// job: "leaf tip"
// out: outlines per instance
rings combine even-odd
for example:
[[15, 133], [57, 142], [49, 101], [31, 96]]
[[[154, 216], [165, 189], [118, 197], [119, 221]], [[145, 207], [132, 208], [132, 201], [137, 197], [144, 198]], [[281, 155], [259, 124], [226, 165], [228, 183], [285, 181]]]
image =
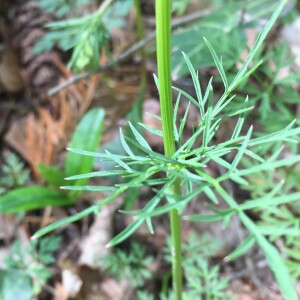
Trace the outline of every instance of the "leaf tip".
[[35, 233], [33, 236], [31, 236], [30, 240], [33, 241], [38, 239], [38, 237]]
[[187, 214], [186, 216], [182, 216], [182, 219], [186, 221], [190, 220], [189, 219], [189, 216]]
[[106, 244], [105, 247], [107, 249], [112, 247], [113, 246], [110, 242]]
[[231, 258], [228, 256], [227, 255], [224, 259], [225, 262], [227, 262], [231, 261]]

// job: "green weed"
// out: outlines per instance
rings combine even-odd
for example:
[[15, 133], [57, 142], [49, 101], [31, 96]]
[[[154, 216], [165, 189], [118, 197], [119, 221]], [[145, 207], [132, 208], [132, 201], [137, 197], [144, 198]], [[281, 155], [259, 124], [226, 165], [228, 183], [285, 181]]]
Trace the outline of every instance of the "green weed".
[[1, 167], [1, 171], [2, 175], [0, 179], [0, 195], [4, 194], [10, 190], [17, 187], [23, 186], [29, 178], [30, 172], [26, 169], [25, 165], [16, 154], [9, 154], [5, 159], [3, 166]]
[[153, 262], [153, 257], [145, 255], [146, 248], [136, 242], [132, 242], [130, 247], [128, 250], [116, 249], [113, 253], [103, 257], [100, 262], [101, 268], [106, 270], [107, 274], [112, 276], [119, 280], [126, 279], [134, 289], [143, 286], [146, 279], [153, 277], [149, 269], [149, 265]]
[[[78, 155], [71, 152], [69, 152], [66, 158], [63, 170], [54, 166], [40, 165], [39, 170], [48, 187], [36, 185], [21, 187], [14, 186], [14, 188], [4, 194], [0, 199], [0, 213], [16, 213], [36, 209], [43, 208], [47, 206], [61, 206], [74, 204], [84, 189], [74, 190], [67, 193], [58, 189], [66, 183], [64, 177], [79, 173], [92, 171], [94, 159], [93, 157], [87, 157], [83, 160], [78, 161]], [[101, 137], [104, 119], [104, 111], [101, 109], [92, 109], [84, 116], [76, 128], [69, 144], [70, 147], [77, 147], [91, 151], [95, 151], [98, 147], [99, 141]], [[9, 177], [4, 177], [7, 183], [14, 184], [16, 179], [22, 180], [30, 174], [26, 171], [21, 171], [22, 165], [12, 158], [9, 164], [4, 166], [4, 172], [10, 173]], [[86, 184], [88, 179], [81, 179], [73, 183], [77, 185]], [[106, 190], [112, 190], [106, 187]], [[95, 186], [95, 190], [98, 190]]]
[[[300, 192], [294, 192], [284, 195], [277, 195], [277, 186], [261, 197], [249, 198], [240, 205], [232, 194], [223, 187], [224, 182], [228, 180], [245, 187], [249, 184], [249, 176], [257, 173], [275, 171], [280, 168], [293, 166], [300, 161], [300, 155], [285, 157], [281, 155], [282, 148], [263, 158], [257, 149], [273, 143], [290, 143], [297, 142], [297, 137], [300, 133], [300, 128], [294, 126], [296, 122], [291, 122], [278, 131], [253, 138], [253, 127], [244, 126], [246, 113], [252, 110], [247, 97], [242, 105], [229, 106], [235, 98], [234, 92], [253, 74], [262, 63], [261, 60], [250, 69], [250, 64], [258, 53], [268, 33], [287, 2], [283, 0], [258, 36], [247, 58], [236, 75], [231, 78], [227, 77], [222, 60], [206, 38], [204, 42], [221, 76], [223, 87], [223, 94], [215, 100], [213, 78], [206, 86], [202, 86], [189, 58], [184, 54], [184, 60], [193, 81], [196, 97], [193, 97], [179, 87], [174, 89], [179, 93], [174, 113], [171, 94], [170, 41], [170, 23], [171, 1], [156, 0], [158, 76], [155, 80], [159, 91], [162, 117], [154, 116], [162, 121], [162, 132], [141, 123], [140, 125], [163, 139], [165, 154], [155, 152], [133, 124], [129, 123], [133, 138], [124, 136], [121, 130], [120, 137], [126, 155], [115, 154], [108, 151], [100, 153], [71, 148], [71, 152], [88, 157], [96, 157], [105, 161], [113, 161], [116, 167], [109, 170], [93, 172], [72, 176], [67, 179], [78, 181], [88, 178], [121, 175], [128, 180], [110, 187], [68, 186], [69, 190], [111, 190], [111, 194], [100, 202], [68, 218], [56, 222], [38, 231], [33, 238], [37, 238], [55, 229], [80, 219], [92, 213], [97, 213], [99, 209], [130, 189], [148, 185], [157, 193], [140, 211], [121, 211], [121, 213], [135, 216], [131, 224], [111, 240], [108, 246], [113, 246], [122, 242], [135, 232], [145, 222], [150, 232], [154, 233], [152, 219], [156, 216], [170, 213], [173, 277], [173, 284], [176, 300], [182, 300], [181, 226], [182, 219], [194, 222], [210, 222], [221, 221], [226, 227], [233, 216], [237, 216], [248, 231], [248, 235], [237, 249], [227, 256], [227, 261], [244, 254], [256, 243], [260, 246], [275, 277], [282, 294], [288, 300], [297, 299], [292, 279], [278, 251], [267, 238], [269, 236], [286, 234], [285, 230], [271, 226], [267, 227], [258, 225], [248, 216], [247, 211], [254, 210], [263, 211], [272, 207], [297, 201], [300, 196]], [[182, 96], [186, 97], [191, 104], [199, 111], [199, 122], [195, 127], [188, 140], [184, 142], [181, 136], [186, 124], [187, 117], [177, 121], [176, 107], [178, 107]], [[195, 199], [201, 199], [204, 194], [211, 200], [210, 214], [184, 216], [186, 206]], [[201, 279], [189, 281], [194, 288], [198, 281], [199, 293], [207, 292], [205, 283], [208, 264], [199, 259], [195, 272]], [[228, 130], [226, 121], [230, 118], [237, 119], [230, 139], [217, 143], [215, 136], [224, 125], [227, 132]], [[212, 164], [218, 165], [226, 171], [220, 176], [211, 174], [208, 167]], [[250, 157], [253, 164], [245, 166], [241, 164], [243, 157]], [[226, 201], [227, 209], [218, 209], [218, 201]], [[218, 276], [216, 267], [211, 269], [211, 277], [214, 281]], [[224, 289], [227, 283], [221, 279], [219, 291]], [[140, 172], [142, 164], [146, 171]], [[138, 154], [134, 149], [140, 149]]]
[[[8, 255], [5, 261], [5, 269], [8, 273], [3, 273], [8, 275], [9, 277], [9, 272], [14, 273], [15, 270], [21, 271], [23, 275], [28, 277], [31, 281], [32, 294], [35, 295], [39, 294], [46, 283], [52, 276], [52, 272], [48, 267], [55, 262], [54, 252], [59, 249], [61, 242], [61, 237], [48, 237], [37, 241], [32, 241], [27, 245], [25, 247], [21, 245], [21, 241], [17, 240], [11, 247]], [[11, 288], [7, 282], [6, 284], [6, 288]], [[5, 294], [7, 292], [2, 289], [1, 292]], [[9, 283], [13, 286], [15, 286], [15, 283]], [[5, 297], [4, 299], [9, 299]]]

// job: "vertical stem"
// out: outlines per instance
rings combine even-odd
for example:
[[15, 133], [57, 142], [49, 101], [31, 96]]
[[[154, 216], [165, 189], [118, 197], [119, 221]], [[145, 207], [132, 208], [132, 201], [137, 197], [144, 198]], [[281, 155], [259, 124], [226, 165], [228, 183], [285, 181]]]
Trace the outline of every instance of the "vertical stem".
[[113, 0], [104, 0], [106, 1], [102, 2], [100, 6], [96, 12], [96, 13], [99, 17], [102, 16], [102, 15], [107, 9], [111, 4]]
[[[143, 105], [146, 87], [146, 77], [147, 73], [146, 66], [146, 52], [144, 47], [142, 47], [140, 51], [141, 59], [141, 64], [140, 68], [141, 72], [141, 80], [139, 88], [139, 93], [137, 97], [137, 103], [136, 103], [138, 111], [139, 119], [137, 122], [142, 122]], [[145, 38], [143, 22], [141, 9], [140, 0], [134, 0], [134, 5], [136, 13], [136, 23], [138, 39], [142, 40]]]
[[[142, 18], [142, 14], [141, 9], [140, 0], [134, 0], [134, 4], [136, 13], [136, 22], [138, 39], [142, 41], [145, 37], [143, 22]], [[140, 53], [141, 55], [141, 65], [142, 81], [146, 81], [146, 52], [144, 47], [141, 47]]]
[[[144, 103], [147, 79], [146, 58], [146, 52], [144, 47], [141, 47], [140, 52], [141, 59], [140, 66], [140, 80], [138, 94], [134, 100], [134, 104], [130, 112], [128, 113], [127, 118], [131, 123], [136, 124], [143, 122], [143, 103]], [[134, 5], [136, 16], [136, 26], [138, 39], [141, 41], [145, 38], [142, 16], [140, 0], [134, 0]], [[131, 208], [137, 199], [140, 193], [140, 188], [135, 188], [126, 191], [125, 202], [125, 209]], [[125, 126], [125, 133], [127, 137], [135, 138], [129, 126]], [[140, 149], [132, 145], [134, 152], [138, 154], [142, 154]], [[137, 168], [140, 172], [144, 171], [144, 166], [142, 165]], [[143, 128], [140, 128], [139, 132], [143, 135], [144, 131]]]
[[[173, 288], [175, 292], [176, 298], [176, 300], [182, 300], [182, 274], [181, 239], [181, 221], [180, 216], [177, 210], [173, 209], [170, 213], [170, 224], [171, 228], [172, 250], [171, 248], [172, 254], [172, 282]], [[174, 186], [174, 190], [177, 190], [177, 186], [179, 189], [178, 193], [181, 193], [180, 186], [180, 182], [178, 185]]]
[[157, 62], [158, 68], [159, 90], [162, 124], [165, 156], [171, 157], [175, 151], [175, 145], [173, 133], [173, 115], [172, 92], [171, 88], [172, 84], [171, 79], [171, 62], [170, 64], [171, 49], [170, 45], [171, 31], [170, 23], [171, 19], [171, 0], [156, 0], [156, 32]]
[[[175, 144], [173, 130], [173, 109], [171, 83], [171, 64], [170, 60], [171, 54], [171, 45], [171, 0], [156, 0], [156, 9], [157, 57], [158, 71], [159, 87], [160, 105], [161, 111], [164, 146], [164, 151], [166, 156], [171, 157], [175, 151]], [[173, 286], [177, 300], [182, 300], [182, 290], [181, 241], [181, 220], [177, 210], [173, 209], [170, 213], [170, 220], [172, 247], [171, 251], [172, 255], [172, 274]], [[178, 179], [173, 186], [173, 192], [177, 194], [181, 194], [180, 182]]]

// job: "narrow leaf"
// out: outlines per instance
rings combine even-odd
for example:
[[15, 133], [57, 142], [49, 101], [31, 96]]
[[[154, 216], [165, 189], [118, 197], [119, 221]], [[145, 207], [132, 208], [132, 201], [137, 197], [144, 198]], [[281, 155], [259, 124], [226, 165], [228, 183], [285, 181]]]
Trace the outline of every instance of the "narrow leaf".
[[238, 84], [243, 78], [251, 61], [252, 61], [259, 49], [278, 17], [286, 4], [287, 4], [288, 0], [285, 0], [280, 3], [268, 22], [258, 36], [243, 65], [236, 76], [233, 81], [230, 85], [228, 89], [231, 91], [235, 89], [235, 88]]
[[225, 257], [225, 261], [231, 261], [245, 254], [252, 248], [255, 243], [255, 239], [253, 235], [249, 235], [245, 240], [243, 240], [241, 244], [233, 251], [228, 255]]
[[104, 177], [108, 176], [125, 175], [126, 173], [126, 171], [122, 170], [111, 170], [107, 171], [100, 171], [92, 172], [84, 174], [71, 176], [67, 178], [64, 179], [68, 180], [76, 180], [84, 178]]
[[134, 173], [136, 171], [131, 168], [117, 156], [113, 154], [106, 150], [105, 151], [110, 158], [117, 163], [118, 166], [122, 167], [127, 171], [130, 173]]
[[216, 214], [210, 215], [206, 215], [202, 214], [204, 215], [195, 215], [185, 216], [184, 219], [194, 222], [202, 222], [206, 223], [211, 222], [215, 222], [222, 221], [224, 219], [224, 215], [220, 214], [221, 215]]
[[200, 105], [190, 94], [179, 88], [175, 87], [172, 88], [177, 91], [183, 95], [184, 96], [198, 108], [200, 109]]
[[[99, 141], [101, 137], [104, 119], [104, 109], [92, 109], [83, 117], [78, 125], [75, 130], [70, 142], [69, 147], [73, 148], [77, 148], [88, 151], [95, 151], [99, 145]], [[66, 176], [69, 176], [77, 174], [87, 173], [91, 171], [93, 164], [94, 158], [87, 156], [80, 156], [72, 152], [68, 152], [67, 155], [65, 165], [65, 170]], [[83, 185], [87, 182], [87, 178], [82, 178], [73, 183], [76, 185]]]
[[179, 142], [179, 135], [177, 127], [177, 122], [178, 110], [181, 98], [181, 93], [179, 93], [177, 97], [177, 99], [175, 103], [173, 117], [173, 126], [174, 134], [174, 138], [176, 142]]
[[251, 126], [248, 131], [247, 134], [244, 139], [243, 143], [237, 153], [231, 165], [229, 172], [233, 172], [237, 167], [246, 150], [247, 147], [251, 136], [253, 127]]
[[102, 192], [107, 191], [115, 191], [116, 189], [115, 187], [97, 186], [62, 186], [61, 189], [65, 190], [82, 191]]
[[28, 186], [26, 187], [17, 188], [5, 194], [0, 197], [0, 213], [15, 213], [23, 211], [26, 211], [43, 208], [49, 206], [62, 206], [74, 204], [74, 200], [67, 197], [67, 195], [59, 191], [40, 186]]
[[290, 203], [300, 200], [300, 192], [296, 192], [288, 195], [279, 196], [275, 197], [269, 197], [269, 195], [267, 195], [263, 197], [252, 200], [247, 201], [243, 204], [240, 205], [240, 209], [242, 210], [255, 209], [260, 208], [258, 209], [263, 209], [283, 204]]
[[129, 121], [129, 125], [138, 143], [145, 148], [152, 151], [152, 150], [148, 143], [147, 142], [142, 136], [130, 122]]
[[77, 221], [80, 220], [86, 216], [90, 214], [98, 212], [101, 207], [107, 204], [113, 200], [121, 194], [127, 189], [124, 188], [119, 188], [116, 192], [101, 201], [100, 202], [93, 205], [82, 211], [71, 216], [54, 222], [42, 228], [35, 233], [32, 237], [32, 239], [37, 239], [58, 228], [60, 228], [69, 224]]
[[218, 204], [219, 202], [219, 201], [214, 192], [210, 187], [208, 187], [203, 190], [203, 191], [207, 196], [210, 200], [212, 200], [213, 203]]
[[186, 55], [186, 54], [182, 52], [185, 61], [188, 67], [190, 73], [192, 77], [193, 82], [197, 97], [199, 105], [200, 112], [201, 116], [204, 116], [204, 107], [202, 93], [200, 84], [199, 80], [198, 75], [195, 71], [189, 59]]
[[161, 117], [155, 114], [147, 112], [145, 112], [146, 114], [152, 117], [153, 117], [158, 120], [161, 121]]
[[182, 134], [185, 127], [186, 122], [190, 108], [190, 102], [189, 102], [187, 107], [183, 118], [180, 122], [179, 133], [178, 132], [179, 136], [179, 139], [181, 139]]
[[140, 125], [147, 130], [155, 135], [160, 136], [158, 137], [163, 137], [163, 134], [161, 130], [155, 128], [150, 126], [143, 123], [139, 123], [139, 125]]
[[203, 36], [204, 41], [206, 44], [212, 56], [218, 70], [221, 76], [223, 83], [224, 83], [225, 91], [226, 92], [228, 88], [228, 83], [226, 75], [221, 61], [218, 57], [214, 49], [207, 39], [204, 37]]
[[258, 227], [243, 213], [239, 214], [241, 220], [247, 228], [255, 237], [259, 245], [263, 251], [265, 255], [269, 265], [272, 270], [274, 274], [280, 290], [282, 294], [286, 300], [297, 300], [298, 298], [291, 278], [287, 268], [282, 259], [277, 249], [271, 244], [269, 242], [259, 231]]
[[121, 243], [134, 233], [142, 224], [144, 221], [144, 219], [140, 218], [130, 224], [121, 232], [114, 237], [106, 246], [107, 248], [112, 247], [116, 245]]
[[136, 157], [135, 156], [133, 152], [131, 150], [126, 141], [124, 137], [124, 135], [121, 128], [120, 127], [119, 133], [120, 131], [120, 140], [123, 147], [126, 153], [132, 158]]

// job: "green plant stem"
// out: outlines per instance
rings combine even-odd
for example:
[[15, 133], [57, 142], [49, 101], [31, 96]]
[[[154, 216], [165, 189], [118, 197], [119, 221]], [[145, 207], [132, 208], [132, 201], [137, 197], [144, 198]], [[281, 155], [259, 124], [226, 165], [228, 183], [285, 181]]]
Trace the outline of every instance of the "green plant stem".
[[[134, 0], [134, 4], [136, 13], [136, 17], [137, 35], [139, 40], [141, 41], [145, 39], [144, 27], [143, 24], [141, 8], [139, 0]], [[146, 82], [146, 52], [144, 46], [140, 48], [141, 60], [141, 64], [142, 78], [142, 82], [145, 84], [144, 82]]]
[[[146, 87], [146, 77], [147, 73], [146, 66], [146, 52], [144, 47], [143, 46], [140, 50], [141, 58], [141, 63], [140, 67], [141, 73], [141, 80], [139, 88], [139, 93], [137, 98], [138, 104], [137, 102], [139, 116], [140, 118], [139, 122], [142, 122], [143, 105]], [[140, 4], [140, 0], [134, 0], [134, 5], [136, 13], [136, 22], [138, 39], [141, 40], [145, 39], [144, 29], [141, 10]]]
[[104, 13], [109, 7], [113, 1], [114, 0], [104, 0], [106, 1], [102, 2], [95, 15], [98, 15], [96, 16], [101, 17]]
[[[156, 41], [157, 45], [157, 60], [158, 68], [159, 90], [162, 124], [164, 144], [164, 151], [166, 156], [171, 157], [175, 151], [175, 143], [173, 131], [173, 109], [171, 83], [171, 61], [170, 63], [171, 49], [171, 0], [156, 0], [156, 29], [157, 37]], [[181, 249], [181, 220], [177, 210], [173, 209], [170, 213], [170, 220], [172, 247], [171, 251], [172, 255], [172, 276], [173, 286], [177, 300], [182, 300], [182, 266]], [[174, 183], [173, 192], [176, 194], [181, 194], [180, 181], [178, 180]]]
[[[170, 213], [171, 239], [172, 237], [172, 282], [176, 297], [177, 300], [181, 300], [182, 298], [182, 264], [181, 241], [181, 221], [180, 216], [177, 210], [173, 209]], [[180, 186], [180, 185], [174, 187], [179, 187], [179, 193], [181, 193]]]

